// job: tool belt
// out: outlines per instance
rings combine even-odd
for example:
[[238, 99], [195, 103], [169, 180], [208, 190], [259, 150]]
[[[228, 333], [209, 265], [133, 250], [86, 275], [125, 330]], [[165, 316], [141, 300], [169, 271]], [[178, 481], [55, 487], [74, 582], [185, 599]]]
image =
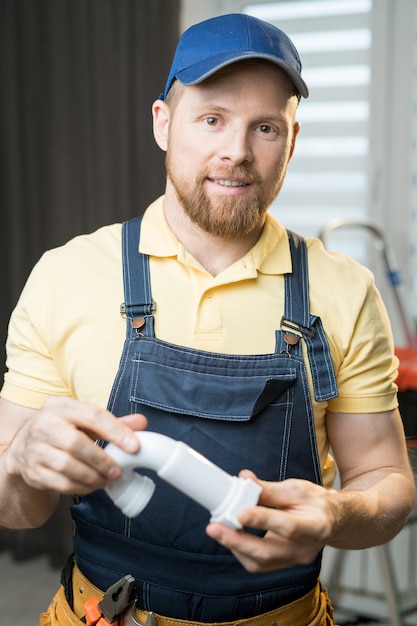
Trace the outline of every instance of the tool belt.
[[[233, 622], [221, 622], [222, 626], [242, 626], [243, 622], [247, 626], [330, 626], [334, 624], [333, 617], [333, 610], [326, 592], [318, 582], [315, 588], [303, 597], [289, 604], [272, 611], [250, 618], [237, 620]], [[73, 610], [70, 606], [65, 595], [65, 587], [61, 586], [52, 601], [47, 612], [41, 615], [39, 626], [85, 626], [85, 604], [94, 599], [102, 600], [104, 593], [89, 582], [75, 564], [72, 575], [73, 591]], [[150, 615], [155, 626], [204, 626], [196, 621], [188, 622], [183, 620], [166, 617], [136, 608], [133, 614], [134, 619], [140, 624], [149, 624]], [[117, 623], [121, 626], [131, 623], [125, 617], [120, 617]], [[205, 626], [216, 626], [220, 623], [212, 624], [203, 623]], [[102, 620], [96, 623], [101, 624], [106, 622]]]

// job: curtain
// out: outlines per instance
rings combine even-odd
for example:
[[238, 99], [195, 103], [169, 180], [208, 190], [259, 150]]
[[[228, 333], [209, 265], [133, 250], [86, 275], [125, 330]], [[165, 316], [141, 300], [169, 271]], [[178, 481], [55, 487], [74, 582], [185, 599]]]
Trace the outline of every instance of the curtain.
[[29, 271], [44, 250], [63, 243], [74, 235], [142, 213], [147, 204], [164, 190], [164, 155], [155, 145], [152, 134], [151, 105], [163, 89], [178, 36], [179, 0], [0, 0], [0, 251], [2, 294], [0, 303], [1, 333], [5, 337], [7, 321]]
[[[165, 178], [164, 155], [155, 144], [152, 134], [151, 104], [163, 90], [178, 36], [179, 22], [179, 0], [0, 0], [0, 274], [1, 278], [0, 331], [4, 345], [9, 317], [30, 270], [44, 250], [61, 244], [76, 234], [91, 231], [105, 224], [125, 220], [143, 212], [147, 204], [163, 192]], [[35, 534], [35, 542], [41, 545], [40, 536]]]

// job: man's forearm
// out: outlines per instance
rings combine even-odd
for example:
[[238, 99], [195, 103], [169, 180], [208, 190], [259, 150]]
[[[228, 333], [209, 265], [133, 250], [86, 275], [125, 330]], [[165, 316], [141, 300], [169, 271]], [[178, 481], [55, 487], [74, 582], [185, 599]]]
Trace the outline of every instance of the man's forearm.
[[[292, 567], [311, 562], [326, 544], [343, 549], [362, 549], [387, 542], [401, 530], [413, 503], [414, 493], [414, 479], [406, 466], [396, 468], [370, 471], [343, 485], [341, 490], [328, 489], [305, 480], [289, 479], [279, 482], [258, 481], [263, 488], [258, 506], [244, 509], [238, 517], [243, 527], [255, 528], [266, 532], [260, 537], [248, 532], [237, 531], [220, 524], [212, 523], [207, 526], [208, 535], [230, 550], [249, 572], [261, 572]], [[256, 478], [251, 472], [245, 471], [240, 476]]]
[[329, 495], [333, 500], [331, 506], [334, 510], [335, 520], [331, 534], [327, 543], [334, 547], [344, 549], [362, 549], [381, 544], [391, 540], [403, 527], [412, 506], [415, 495], [414, 479], [407, 472], [401, 473], [394, 472], [390, 473], [381, 472], [381, 477], [374, 476], [374, 485], [369, 485], [369, 477], [363, 481], [355, 481], [339, 490], [330, 490]]
[[6, 461], [6, 446], [0, 447], [0, 527], [12, 529], [33, 528], [41, 526], [50, 516], [53, 512], [59, 499], [59, 493], [49, 490], [43, 490], [36, 489], [28, 485], [23, 479], [18, 476], [12, 476], [7, 472]]

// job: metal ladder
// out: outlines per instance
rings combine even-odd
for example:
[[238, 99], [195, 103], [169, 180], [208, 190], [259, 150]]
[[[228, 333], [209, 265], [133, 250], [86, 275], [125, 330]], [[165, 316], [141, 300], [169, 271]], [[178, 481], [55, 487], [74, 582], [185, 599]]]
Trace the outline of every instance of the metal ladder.
[[389, 285], [393, 288], [393, 292], [406, 339], [407, 343], [410, 348], [417, 348], [417, 336], [413, 321], [408, 309], [407, 300], [402, 279], [400, 270], [393, 250], [381, 226], [375, 221], [369, 219], [355, 220], [336, 219], [329, 222], [320, 232], [319, 237], [326, 248], [331, 233], [337, 229], [356, 228], [362, 229], [367, 231], [374, 237], [376, 249], [381, 252], [383, 261], [386, 269], [386, 275]]
[[[347, 592], [351, 596], [370, 597], [381, 600], [386, 606], [386, 611], [392, 626], [405, 626], [405, 617], [417, 610], [417, 579], [416, 572], [417, 550], [417, 510], [413, 510], [407, 521], [406, 527], [410, 537], [407, 569], [410, 588], [404, 591], [400, 591], [392, 555], [395, 539], [387, 544], [367, 549], [374, 553], [379, 568], [384, 594], [378, 598], [376, 592], [369, 592], [365, 589], [353, 589], [344, 585], [342, 579], [349, 551], [339, 550], [334, 550], [335, 554], [328, 576], [327, 589], [336, 608], [341, 601], [343, 594]], [[376, 248], [381, 252], [389, 284], [393, 289], [395, 300], [407, 343], [410, 348], [417, 348], [417, 337], [413, 322], [408, 310], [407, 302], [400, 270], [393, 251], [381, 227], [377, 222], [368, 219], [360, 220], [351, 220], [335, 219], [330, 222], [321, 230], [319, 237], [326, 248], [331, 233], [337, 229], [346, 228], [357, 228], [367, 230], [375, 240]]]

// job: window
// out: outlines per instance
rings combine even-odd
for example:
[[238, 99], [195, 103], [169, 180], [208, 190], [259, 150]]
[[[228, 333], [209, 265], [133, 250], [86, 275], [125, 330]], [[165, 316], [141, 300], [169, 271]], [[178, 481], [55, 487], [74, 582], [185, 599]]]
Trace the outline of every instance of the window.
[[[368, 213], [369, 174], [371, 54], [371, 0], [306, 0], [298, 2], [279, 2], [248, 5], [244, 11], [274, 24], [289, 34], [300, 54], [303, 64], [303, 75], [310, 90], [310, 97], [300, 102], [298, 117], [301, 127], [293, 160], [290, 164], [284, 186], [272, 209], [278, 218], [288, 227], [303, 235], [317, 236], [323, 226], [336, 217], [344, 219], [363, 219]], [[363, 248], [356, 246], [355, 254], [363, 259]]]

